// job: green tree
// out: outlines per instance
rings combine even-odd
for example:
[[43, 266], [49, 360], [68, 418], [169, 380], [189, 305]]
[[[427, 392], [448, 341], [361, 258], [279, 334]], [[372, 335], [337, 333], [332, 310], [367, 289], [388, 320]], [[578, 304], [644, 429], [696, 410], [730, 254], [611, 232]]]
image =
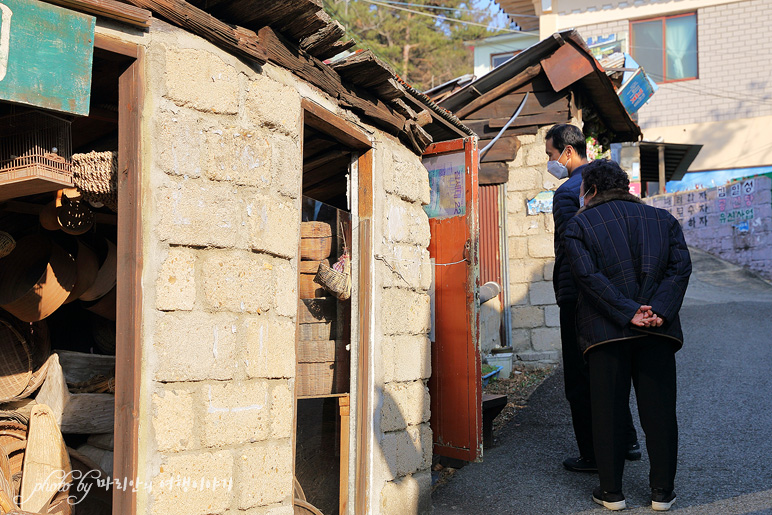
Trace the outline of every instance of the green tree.
[[340, 21], [357, 41], [359, 48], [370, 48], [380, 57], [390, 63], [405, 81], [419, 89], [426, 89], [461, 75], [473, 72], [473, 50], [463, 42], [497, 34], [486, 27], [493, 21], [493, 16], [483, 8], [488, 2], [471, 2], [467, 0], [403, 0], [399, 2], [392, 0], [324, 0], [325, 7], [329, 14]]

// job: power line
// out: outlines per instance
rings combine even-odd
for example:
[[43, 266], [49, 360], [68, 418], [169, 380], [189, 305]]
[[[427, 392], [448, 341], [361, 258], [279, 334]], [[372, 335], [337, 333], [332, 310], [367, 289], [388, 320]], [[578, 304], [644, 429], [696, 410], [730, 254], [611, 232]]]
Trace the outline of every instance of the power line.
[[[766, 99], [762, 97], [748, 96], [741, 97], [731, 92], [712, 88], [712, 91], [693, 86], [687, 85], [680, 82], [668, 82], [660, 85], [660, 87], [666, 87], [686, 92], [738, 101], [739, 102], [745, 102], [768, 106], [772, 106], [772, 99]], [[647, 74], [656, 79], [661, 79], [661, 76], [647, 72]], [[729, 94], [721, 94], [724, 93], [731, 93]]]
[[[478, 26], [490, 29], [489, 25], [475, 22], [453, 19], [455, 18], [449, 18], [444, 16], [436, 15], [402, 7], [396, 5], [392, 5], [375, 0], [361, 0], [371, 4], [389, 9], [404, 11], [444, 21], [453, 22], [469, 25]], [[532, 32], [510, 29], [497, 29], [501, 31], [513, 33], [538, 34], [537, 32]]]
[[[401, 2], [394, 0], [380, 0], [381, 2], [396, 5], [410, 6], [417, 7], [422, 7], [428, 9], [441, 10], [467, 12], [474, 14], [482, 14], [491, 15], [490, 11], [468, 9], [462, 8], [445, 7], [428, 5], [405, 2]], [[504, 13], [505, 16], [514, 17], [522, 17], [539, 18], [539, 15], [514, 14]]]

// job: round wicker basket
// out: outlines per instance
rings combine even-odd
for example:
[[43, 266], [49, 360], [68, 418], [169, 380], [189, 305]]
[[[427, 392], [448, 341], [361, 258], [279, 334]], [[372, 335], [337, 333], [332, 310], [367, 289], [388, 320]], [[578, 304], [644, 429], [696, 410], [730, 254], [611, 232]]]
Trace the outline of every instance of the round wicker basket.
[[74, 259], [65, 251], [44, 235], [32, 235], [20, 239], [14, 251], [0, 261], [0, 306], [21, 320], [29, 323], [44, 319], [61, 306], [69, 295], [75, 283], [77, 272]]
[[14, 249], [16, 245], [14, 238], [8, 233], [0, 230], [0, 258], [4, 257], [11, 253]]
[[12, 323], [7, 320], [0, 319], [0, 355], [2, 359], [0, 363], [0, 402], [7, 402], [16, 398], [27, 388], [32, 375], [33, 361], [27, 342]]

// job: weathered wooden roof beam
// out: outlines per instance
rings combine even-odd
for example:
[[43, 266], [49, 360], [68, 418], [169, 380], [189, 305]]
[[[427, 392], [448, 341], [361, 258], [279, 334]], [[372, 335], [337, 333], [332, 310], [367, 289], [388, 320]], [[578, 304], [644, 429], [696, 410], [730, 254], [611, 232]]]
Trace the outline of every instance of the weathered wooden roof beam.
[[300, 43], [300, 48], [306, 51], [312, 55], [315, 55], [319, 52], [327, 49], [345, 35], [345, 28], [339, 22], [332, 20], [327, 26], [305, 38]]
[[142, 28], [148, 28], [153, 14], [148, 10], [137, 7], [121, 2], [114, 0], [43, 0], [49, 3], [84, 13], [99, 16]]
[[223, 22], [204, 11], [183, 0], [127, 0], [135, 6], [148, 9], [162, 16], [177, 25], [203, 37], [218, 46], [243, 57], [262, 63], [266, 62], [265, 50], [259, 43], [258, 35], [254, 31], [241, 27], [234, 27]]
[[455, 113], [459, 118], [463, 118], [467, 116], [483, 106], [490, 103], [522, 85], [535, 77], [541, 72], [542, 68], [540, 64], [536, 64], [527, 68], [522, 72], [475, 99]]

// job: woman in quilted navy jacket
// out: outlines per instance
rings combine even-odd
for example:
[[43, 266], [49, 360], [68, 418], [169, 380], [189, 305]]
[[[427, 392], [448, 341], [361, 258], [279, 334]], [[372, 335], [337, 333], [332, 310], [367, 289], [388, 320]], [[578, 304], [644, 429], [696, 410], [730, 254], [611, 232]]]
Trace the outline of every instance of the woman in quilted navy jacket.
[[566, 227], [565, 245], [572, 272], [578, 289], [577, 322], [580, 347], [589, 365], [593, 435], [600, 485], [593, 493], [593, 500], [612, 510], [625, 508], [622, 481], [626, 442], [624, 416], [628, 403], [631, 377], [636, 390], [640, 419], [646, 438], [650, 464], [650, 482], [653, 510], [668, 510], [675, 500], [674, 481], [676, 470], [678, 435], [676, 415], [676, 376], [675, 353], [682, 345], [683, 337], [678, 314], [683, 301], [691, 271], [691, 261], [681, 227], [675, 218], [666, 211], [645, 205], [640, 199], [630, 194], [628, 175], [614, 161], [598, 160], [585, 166], [580, 194], [585, 204]]

